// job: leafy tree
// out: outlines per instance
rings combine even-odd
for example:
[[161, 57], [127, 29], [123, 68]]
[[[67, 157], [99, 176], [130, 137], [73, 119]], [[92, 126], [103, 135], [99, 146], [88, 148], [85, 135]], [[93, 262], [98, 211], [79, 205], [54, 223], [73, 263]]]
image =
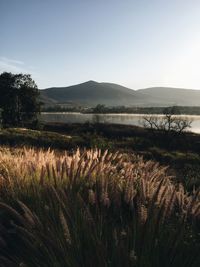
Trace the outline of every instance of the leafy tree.
[[1, 94], [0, 103], [0, 109], [2, 109], [2, 115], [1, 113], [2, 121], [2, 125], [17, 126], [22, 126], [26, 124], [37, 120], [37, 115], [40, 111], [40, 103], [38, 100], [39, 92], [36, 84], [32, 78], [30, 74], [14, 74], [5, 72], [0, 75], [0, 96]]

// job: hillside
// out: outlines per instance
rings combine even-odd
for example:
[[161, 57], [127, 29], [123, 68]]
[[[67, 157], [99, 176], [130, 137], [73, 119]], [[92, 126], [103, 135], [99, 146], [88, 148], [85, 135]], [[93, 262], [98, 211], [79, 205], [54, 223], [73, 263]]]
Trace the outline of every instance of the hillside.
[[168, 103], [171, 105], [193, 106], [199, 106], [200, 104], [200, 90], [186, 89], [179, 88], [165, 87], [150, 87], [152, 88], [141, 89], [136, 92], [141, 93], [146, 96], [152, 97], [156, 99], [159, 97], [162, 101], [162, 102], [167, 104]]
[[[55, 87], [46, 89], [41, 91], [43, 98], [52, 99], [58, 103], [67, 103], [65, 102], [79, 103], [87, 105], [92, 106], [96, 105], [100, 103], [110, 106], [129, 105], [145, 105], [148, 101], [149, 96], [139, 94], [135, 91], [128, 88], [113, 84], [105, 83], [100, 83], [93, 81], [89, 81], [84, 83], [67, 87]], [[151, 100], [149, 98], [149, 103]], [[153, 98], [152, 100], [151, 104], [153, 102]]]
[[166, 106], [171, 105], [194, 106], [200, 106], [200, 90], [180, 89], [176, 88], [164, 87], [155, 87], [137, 90], [133, 90], [129, 88], [117, 84], [111, 83], [100, 83], [93, 81], [89, 81], [87, 82], [67, 87], [54, 87], [40, 90], [41, 94], [41, 100], [47, 105], [52, 105], [60, 103], [80, 104], [81, 105], [94, 106], [98, 104], [103, 104], [107, 106], [151, 106]]

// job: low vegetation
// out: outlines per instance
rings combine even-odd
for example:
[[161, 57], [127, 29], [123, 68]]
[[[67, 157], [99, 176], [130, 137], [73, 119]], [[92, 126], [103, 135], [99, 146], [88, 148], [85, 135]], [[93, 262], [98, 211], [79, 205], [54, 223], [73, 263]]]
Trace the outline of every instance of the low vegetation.
[[146, 129], [138, 127], [121, 125], [111, 125], [87, 123], [83, 124], [52, 124], [40, 125], [40, 129], [12, 128], [4, 128], [0, 132], [0, 262], [2, 267], [77, 267], [81, 266], [118, 267], [124, 266], [147, 267], [198, 267], [200, 263], [199, 251], [200, 247], [200, 176], [199, 135], [188, 133], [180, 133]]
[[91, 148], [96, 147], [103, 150], [108, 149], [113, 152], [120, 151], [123, 153], [135, 153], [141, 156], [146, 160], [154, 160], [165, 166], [170, 166], [169, 171], [168, 169], [169, 175], [175, 176], [177, 182], [181, 182], [188, 191], [192, 191], [194, 187], [197, 188], [200, 186], [200, 157], [199, 153], [200, 149], [200, 136], [192, 133], [184, 133], [178, 135], [175, 133], [165, 133], [162, 131], [151, 131], [151, 130], [133, 126], [104, 124], [93, 124], [89, 123], [81, 124], [61, 124], [47, 124], [42, 126], [41, 130], [33, 130], [21, 128], [12, 128], [2, 129], [0, 132], [0, 144], [14, 147], [25, 146], [31, 147], [46, 148], [50, 147], [54, 149], [62, 151], [65, 150], [76, 150], [78, 147], [83, 148]]
[[75, 148], [78, 146], [83, 145], [83, 141], [80, 137], [76, 136], [71, 137], [70, 135], [65, 135], [54, 132], [48, 131], [35, 130], [24, 128], [5, 128], [7, 129], [2, 129], [0, 132], [0, 144], [3, 145], [15, 146], [19, 146], [21, 147], [25, 145], [31, 147], [40, 147], [47, 148], [49, 147], [59, 149], [70, 149]]
[[78, 266], [135, 266], [148, 267], [173, 266], [198, 267], [200, 263], [200, 234], [199, 230], [200, 214], [200, 195], [198, 189], [188, 194], [181, 184], [175, 184], [172, 177], [168, 176], [165, 168], [152, 161], [144, 161], [140, 157], [125, 153], [102, 151], [98, 149], [67, 152], [48, 150], [49, 151], [22, 148], [14, 149], [5, 147], [0, 149], [0, 259], [2, 267], [28, 266], [33, 267], [40, 266], [45, 267]]

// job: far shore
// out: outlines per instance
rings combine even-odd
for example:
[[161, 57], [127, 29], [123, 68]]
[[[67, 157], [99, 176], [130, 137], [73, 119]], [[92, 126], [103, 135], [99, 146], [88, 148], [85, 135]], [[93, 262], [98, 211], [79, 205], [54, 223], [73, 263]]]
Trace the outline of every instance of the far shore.
[[[69, 114], [86, 115], [97, 115], [104, 116], [102, 115], [117, 116], [133, 116], [137, 117], [150, 116], [157, 116], [161, 117], [165, 116], [163, 114], [151, 113], [152, 114], [146, 113], [142, 113], [144, 114], [138, 113], [92, 113], [74, 112], [56, 112], [47, 112], [43, 111], [45, 112], [41, 112], [41, 114]], [[200, 116], [200, 115], [196, 115], [182, 114], [174, 114], [174, 116], [186, 117], [195, 118], [199, 118]]]

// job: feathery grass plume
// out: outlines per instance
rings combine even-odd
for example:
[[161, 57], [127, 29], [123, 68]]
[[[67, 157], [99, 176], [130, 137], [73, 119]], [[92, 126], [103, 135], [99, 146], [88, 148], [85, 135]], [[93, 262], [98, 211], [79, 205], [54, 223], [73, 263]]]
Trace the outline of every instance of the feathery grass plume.
[[7, 148], [0, 151], [0, 256], [3, 266], [19, 267], [21, 263], [28, 267], [43, 266], [70, 267], [87, 266], [91, 267], [114, 266], [158, 267], [163, 266], [173, 266], [198, 267], [200, 263], [199, 251], [200, 247], [200, 195], [198, 189], [192, 194], [187, 193], [182, 185], [175, 185], [166, 172], [166, 167], [163, 167], [152, 161], [145, 162], [142, 158], [136, 157], [128, 154], [103, 152], [99, 149], [79, 150], [73, 152], [56, 153], [50, 149], [46, 151], [26, 148], [14, 150]]
[[64, 235], [66, 239], [67, 243], [69, 243], [71, 246], [71, 238], [67, 222], [62, 211], [60, 211], [60, 218], [61, 224], [63, 228]]

